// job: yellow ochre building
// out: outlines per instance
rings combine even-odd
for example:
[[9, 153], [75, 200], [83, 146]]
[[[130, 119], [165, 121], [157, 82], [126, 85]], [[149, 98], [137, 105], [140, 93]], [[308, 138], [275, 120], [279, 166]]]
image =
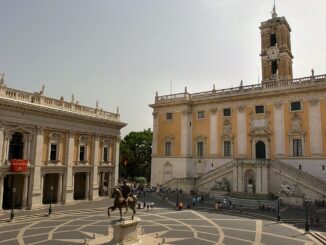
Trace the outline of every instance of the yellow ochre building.
[[232, 192], [262, 194], [285, 192], [294, 196], [324, 199], [326, 194], [326, 75], [315, 75], [313, 69], [308, 76], [294, 79], [292, 70], [291, 29], [285, 17], [278, 17], [274, 8], [271, 19], [260, 24], [261, 40], [262, 83], [237, 87], [190, 94], [186, 90], [182, 93], [160, 96], [156, 94], [155, 103], [149, 106], [153, 108], [153, 135], [151, 185], [178, 186], [189, 190], [193, 189], [201, 193], [208, 193], [220, 188]]

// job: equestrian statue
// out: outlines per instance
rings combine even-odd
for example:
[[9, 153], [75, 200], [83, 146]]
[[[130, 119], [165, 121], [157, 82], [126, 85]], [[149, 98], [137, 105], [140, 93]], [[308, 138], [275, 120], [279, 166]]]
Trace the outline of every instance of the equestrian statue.
[[134, 217], [134, 216], [136, 212], [135, 207], [136, 207], [137, 199], [136, 195], [133, 195], [128, 184], [127, 186], [125, 180], [123, 186], [115, 188], [112, 191], [112, 196], [110, 197], [114, 198], [114, 202], [113, 206], [108, 208], [108, 216], [110, 216], [110, 210], [114, 211], [117, 208], [119, 208], [120, 214], [120, 221], [122, 221], [122, 208], [126, 206], [126, 212], [127, 212], [129, 207], [133, 211], [132, 218], [133, 221]]

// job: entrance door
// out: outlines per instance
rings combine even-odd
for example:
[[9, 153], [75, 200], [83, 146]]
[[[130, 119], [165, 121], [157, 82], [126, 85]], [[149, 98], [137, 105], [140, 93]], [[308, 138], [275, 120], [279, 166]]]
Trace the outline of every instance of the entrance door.
[[3, 202], [3, 209], [11, 209], [13, 204], [15, 209], [16, 208], [22, 208], [23, 206], [23, 193], [24, 179], [24, 175], [20, 174], [18, 175], [6, 175], [4, 179], [4, 183]]
[[255, 146], [256, 152], [256, 159], [266, 159], [266, 150], [265, 143], [261, 141], [258, 141]]
[[59, 178], [58, 174], [47, 174], [44, 176], [43, 193], [43, 201], [42, 199], [43, 204], [56, 203], [57, 201], [57, 194], [58, 188], [57, 190], [58, 184], [58, 178]]
[[86, 173], [76, 173], [74, 177], [74, 199], [77, 200], [81, 200], [85, 199], [86, 195]]

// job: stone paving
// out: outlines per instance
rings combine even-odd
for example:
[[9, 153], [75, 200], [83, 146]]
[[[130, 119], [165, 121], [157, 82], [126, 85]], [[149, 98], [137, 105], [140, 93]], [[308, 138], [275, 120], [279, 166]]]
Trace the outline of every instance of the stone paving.
[[[291, 225], [285, 224], [279, 224], [273, 221], [257, 219], [253, 219], [249, 217], [238, 217], [234, 215], [218, 213], [211, 210], [195, 209], [186, 209], [179, 211], [172, 208], [170, 202], [161, 202], [159, 197], [155, 194], [148, 194], [147, 200], [155, 202], [155, 209], [137, 209], [137, 217], [142, 219], [141, 226], [146, 234], [153, 237], [158, 235], [167, 244], [199, 244], [278, 244], [318, 244], [317, 240], [308, 234], [304, 234], [303, 230]], [[8, 214], [0, 215], [0, 245], [5, 244], [17, 244], [21, 245], [28, 244], [53, 244], [57, 245], [66, 244], [85, 244], [86, 239], [92, 239], [95, 233], [95, 237], [99, 237], [107, 235], [109, 226], [113, 219], [117, 219], [118, 211], [112, 212], [112, 217], [108, 219], [107, 212], [108, 200], [96, 201], [76, 204], [72, 206], [60, 206], [54, 207], [53, 214], [48, 218], [46, 209], [30, 212], [18, 212], [14, 222], [8, 222]], [[127, 217], [131, 216], [131, 211], [125, 216]]]

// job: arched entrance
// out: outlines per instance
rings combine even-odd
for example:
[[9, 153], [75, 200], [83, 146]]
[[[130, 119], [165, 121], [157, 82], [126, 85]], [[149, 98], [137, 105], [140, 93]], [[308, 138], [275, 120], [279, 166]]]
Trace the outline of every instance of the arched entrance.
[[253, 170], [249, 169], [244, 174], [244, 182], [245, 192], [248, 193], [252, 194], [255, 193], [256, 189], [256, 185], [255, 181], [256, 177], [255, 172]]
[[260, 141], [259, 141], [255, 144], [256, 158], [257, 159], [266, 159], [266, 147], [264, 142]]

